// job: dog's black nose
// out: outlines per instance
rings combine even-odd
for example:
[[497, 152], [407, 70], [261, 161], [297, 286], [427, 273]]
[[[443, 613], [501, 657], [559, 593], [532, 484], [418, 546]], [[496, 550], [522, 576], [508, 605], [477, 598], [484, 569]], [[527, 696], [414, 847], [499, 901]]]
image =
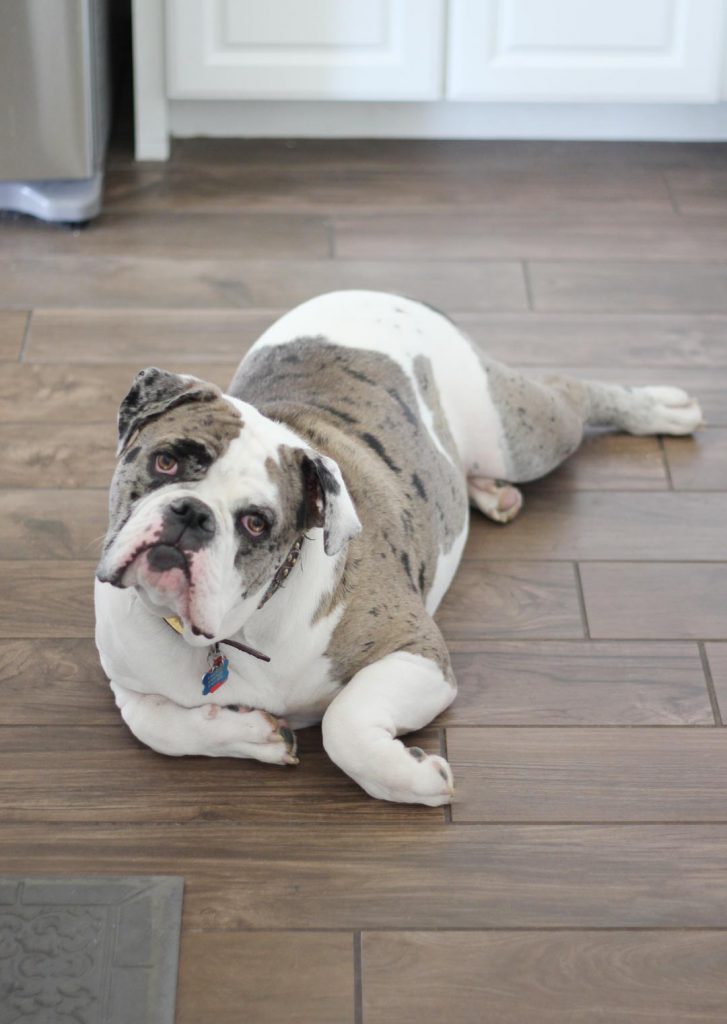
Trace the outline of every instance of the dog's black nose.
[[215, 534], [215, 520], [211, 509], [202, 501], [193, 497], [184, 497], [171, 502], [167, 511], [169, 522], [183, 526], [185, 533], [187, 530], [207, 540]]

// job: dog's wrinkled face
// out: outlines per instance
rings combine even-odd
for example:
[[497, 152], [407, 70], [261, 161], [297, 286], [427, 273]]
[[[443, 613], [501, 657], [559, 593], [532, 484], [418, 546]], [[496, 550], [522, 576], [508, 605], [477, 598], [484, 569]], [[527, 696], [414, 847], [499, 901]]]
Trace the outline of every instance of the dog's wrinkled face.
[[119, 461], [111, 486], [109, 527], [96, 576], [119, 587], [134, 587], [147, 607], [160, 616], [178, 615], [183, 623], [185, 640], [202, 645], [229, 636], [241, 628], [253, 612], [296, 540], [305, 532], [323, 527], [326, 553], [335, 555], [361, 527], [336, 462], [304, 446], [291, 430], [262, 416], [251, 406], [223, 395], [217, 388], [197, 379], [150, 368], [138, 374], [119, 411]]

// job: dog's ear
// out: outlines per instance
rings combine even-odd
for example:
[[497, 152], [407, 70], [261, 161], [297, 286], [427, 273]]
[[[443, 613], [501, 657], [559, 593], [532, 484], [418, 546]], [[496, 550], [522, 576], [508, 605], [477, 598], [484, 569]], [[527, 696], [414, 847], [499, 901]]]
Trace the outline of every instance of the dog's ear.
[[121, 454], [128, 445], [133, 436], [149, 421], [161, 415], [170, 409], [184, 403], [194, 401], [210, 401], [218, 397], [222, 393], [216, 387], [192, 376], [175, 374], [153, 367], [149, 367], [139, 372], [135, 378], [129, 391], [121, 403], [118, 415], [118, 438], [117, 455]]
[[306, 526], [324, 528], [324, 549], [327, 555], [336, 555], [362, 528], [349, 492], [337, 463], [332, 459], [319, 453], [303, 452], [301, 460], [306, 518]]

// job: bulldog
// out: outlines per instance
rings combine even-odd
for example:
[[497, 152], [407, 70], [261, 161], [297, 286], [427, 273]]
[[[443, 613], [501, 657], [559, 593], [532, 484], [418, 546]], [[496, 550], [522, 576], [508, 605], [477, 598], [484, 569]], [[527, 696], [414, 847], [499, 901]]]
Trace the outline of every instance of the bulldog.
[[700, 406], [677, 387], [628, 387], [556, 378], [542, 384], [481, 355], [447, 316], [420, 302], [380, 292], [348, 291], [318, 296], [286, 314], [264, 333], [241, 362], [227, 393], [195, 377], [149, 368], [138, 373], [118, 414], [118, 460], [110, 491], [109, 526], [96, 578], [96, 643], [119, 709], [127, 725], [141, 741], [162, 754], [251, 758], [277, 765], [297, 765], [295, 730], [320, 722], [328, 756], [374, 798], [436, 806], [452, 800], [453, 776], [446, 759], [403, 744], [397, 737], [425, 726], [453, 701], [457, 689], [445, 642], [432, 617], [454, 576], [466, 542], [470, 504], [498, 524], [512, 521], [523, 505], [517, 485], [548, 474], [577, 448], [587, 425], [603, 425], [636, 434], [690, 434], [701, 422]]

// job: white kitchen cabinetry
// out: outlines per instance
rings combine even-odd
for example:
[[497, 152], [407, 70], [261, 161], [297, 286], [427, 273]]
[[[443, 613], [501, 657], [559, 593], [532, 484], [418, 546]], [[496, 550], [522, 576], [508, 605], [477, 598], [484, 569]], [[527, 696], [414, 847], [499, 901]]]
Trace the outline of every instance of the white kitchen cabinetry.
[[715, 101], [719, 96], [723, 49], [722, 24], [722, 0], [495, 0], [450, 0], [447, 97], [454, 100], [684, 102]]
[[429, 100], [441, 97], [444, 77], [445, 0], [166, 0], [168, 94], [171, 98], [353, 100]]
[[132, 0], [137, 156], [144, 159], [165, 158], [171, 135], [450, 137], [465, 138], [560, 138], [727, 139], [727, 60], [725, 56], [725, 0]]

